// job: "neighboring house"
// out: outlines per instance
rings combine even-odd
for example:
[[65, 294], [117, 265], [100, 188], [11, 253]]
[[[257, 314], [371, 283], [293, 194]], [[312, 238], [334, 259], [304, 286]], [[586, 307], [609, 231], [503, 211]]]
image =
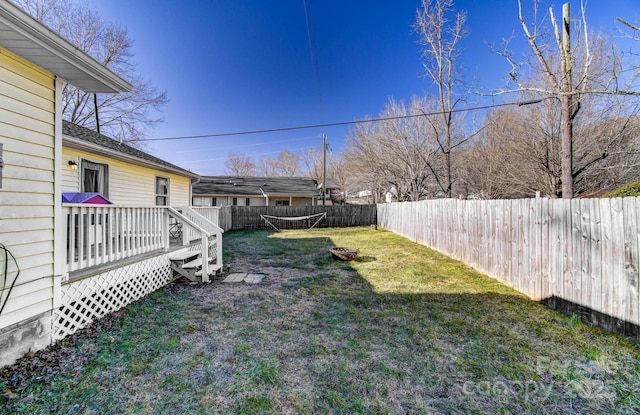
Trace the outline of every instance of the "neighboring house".
[[198, 175], [125, 144], [86, 128], [64, 121], [63, 125], [62, 158], [62, 192], [98, 192], [115, 204], [123, 204], [139, 206], [189, 206], [191, 197], [191, 180], [200, 177]]
[[[210, 271], [221, 268], [221, 230], [189, 208], [191, 180], [197, 176], [190, 172], [78, 126], [62, 122], [62, 83], [67, 82], [88, 92], [115, 93], [131, 90], [130, 84], [7, 1], [0, 1], [0, 263], [0, 366], [11, 363], [27, 352], [41, 349], [164, 285], [179, 274], [189, 279], [208, 281]], [[87, 200], [93, 203], [112, 201], [116, 204], [93, 204], [63, 203], [63, 193], [86, 191], [104, 196], [65, 200]], [[172, 243], [178, 236], [183, 247], [177, 261]], [[172, 224], [181, 232], [176, 236], [171, 234]], [[217, 260], [214, 266], [208, 259], [213, 257]]]
[[193, 184], [193, 193], [192, 206], [225, 206], [229, 205], [246, 206], [293, 206], [316, 205], [319, 196], [318, 183], [315, 179], [296, 177], [247, 177], [225, 176], [205, 176]]

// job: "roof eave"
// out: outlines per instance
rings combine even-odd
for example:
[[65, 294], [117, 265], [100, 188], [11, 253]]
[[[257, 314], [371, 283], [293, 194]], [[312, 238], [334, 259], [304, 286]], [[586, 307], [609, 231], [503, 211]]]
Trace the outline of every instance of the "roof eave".
[[201, 176], [195, 173], [179, 169], [174, 169], [168, 166], [163, 165], [147, 160], [142, 159], [138, 157], [132, 156], [91, 143], [67, 135], [63, 135], [63, 146], [69, 147], [77, 150], [81, 150], [127, 162], [131, 162], [137, 165], [141, 165], [162, 171], [179, 175], [192, 178], [200, 178]]
[[59, 35], [34, 19], [19, 8], [5, 0], [0, 0], [0, 46], [36, 64], [86, 92], [113, 93], [129, 91], [133, 88], [131, 84], [64, 39]]
[[277, 193], [273, 193], [265, 192], [265, 195], [271, 197], [314, 197], [320, 195], [317, 193], [297, 193], [289, 192], [281, 193], [283, 192]]
[[247, 197], [264, 198], [265, 196], [266, 195], [256, 194], [242, 194], [220, 193], [212, 193], [208, 192], [204, 193], [200, 193], [194, 190], [193, 193], [194, 196], [203, 197]]

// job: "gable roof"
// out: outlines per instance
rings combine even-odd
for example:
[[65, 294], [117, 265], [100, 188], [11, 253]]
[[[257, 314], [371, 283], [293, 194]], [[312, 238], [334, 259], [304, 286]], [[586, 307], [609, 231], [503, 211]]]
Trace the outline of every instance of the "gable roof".
[[69, 83], [87, 92], [113, 93], [132, 90], [132, 85], [128, 82], [64, 39], [59, 35], [33, 18], [22, 10], [6, 0], [0, 0], [0, 46], [32, 62], [54, 74], [62, 78]]
[[228, 176], [205, 176], [193, 185], [193, 195], [224, 195], [253, 196], [290, 196], [313, 197], [318, 195], [317, 183], [314, 179], [299, 177], [250, 177]]
[[86, 151], [129, 162], [193, 178], [199, 178], [199, 175], [156, 157], [138, 149], [86, 128], [67, 121], [63, 121], [63, 145], [68, 147]]

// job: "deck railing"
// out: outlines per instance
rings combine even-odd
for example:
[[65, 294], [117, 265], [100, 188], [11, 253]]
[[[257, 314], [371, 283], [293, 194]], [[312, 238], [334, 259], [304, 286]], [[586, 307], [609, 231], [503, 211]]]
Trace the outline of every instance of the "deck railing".
[[204, 217], [209, 221], [213, 223], [223, 230], [226, 231], [231, 230], [232, 227], [231, 218], [230, 206], [220, 207], [193, 207], [192, 205], [191, 209]]
[[[217, 224], [217, 220], [213, 220], [207, 216], [203, 215], [202, 211], [187, 207], [177, 208], [180, 213], [210, 234], [215, 234], [219, 232], [225, 232]], [[189, 241], [199, 237], [199, 233], [194, 228], [190, 227], [184, 231], [184, 238]]]
[[184, 208], [180, 211], [170, 207], [132, 207], [107, 205], [63, 204], [63, 211], [67, 219], [66, 224], [67, 241], [66, 250], [66, 273], [80, 270], [160, 250], [168, 250], [173, 243], [178, 242], [182, 245], [198, 245], [197, 238], [201, 247], [201, 253], [203, 260], [203, 280], [206, 281], [208, 273], [208, 260], [214, 253], [217, 264], [222, 264], [222, 248], [221, 240], [222, 230], [188, 208]]

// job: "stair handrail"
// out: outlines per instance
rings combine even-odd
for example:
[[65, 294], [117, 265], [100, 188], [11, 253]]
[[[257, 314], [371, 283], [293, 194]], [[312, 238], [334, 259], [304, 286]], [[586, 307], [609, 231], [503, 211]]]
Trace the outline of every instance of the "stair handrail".
[[[180, 222], [200, 232], [201, 236], [202, 273], [202, 282], [209, 282], [209, 263], [208, 240], [214, 233], [210, 233], [205, 229], [172, 207], [167, 207], [167, 211], [169, 215], [175, 217]], [[188, 242], [183, 237], [183, 244], [187, 244]], [[219, 245], [222, 243], [218, 239], [217, 244]], [[168, 231], [167, 234], [167, 239], [168, 237]], [[166, 246], [168, 246], [167, 242]]]
[[206, 217], [190, 207], [184, 207], [183, 211], [189, 214], [191, 219], [196, 222], [202, 224], [204, 228], [210, 231], [215, 236], [216, 240], [216, 250], [215, 254], [216, 258], [216, 265], [221, 268], [222, 266], [222, 234], [224, 233], [224, 229], [223, 229], [215, 223], [211, 221]]
[[216, 224], [211, 221], [201, 214], [190, 207], [182, 207], [183, 212], [187, 213], [187, 217], [207, 230], [210, 234], [224, 233], [224, 230]]

